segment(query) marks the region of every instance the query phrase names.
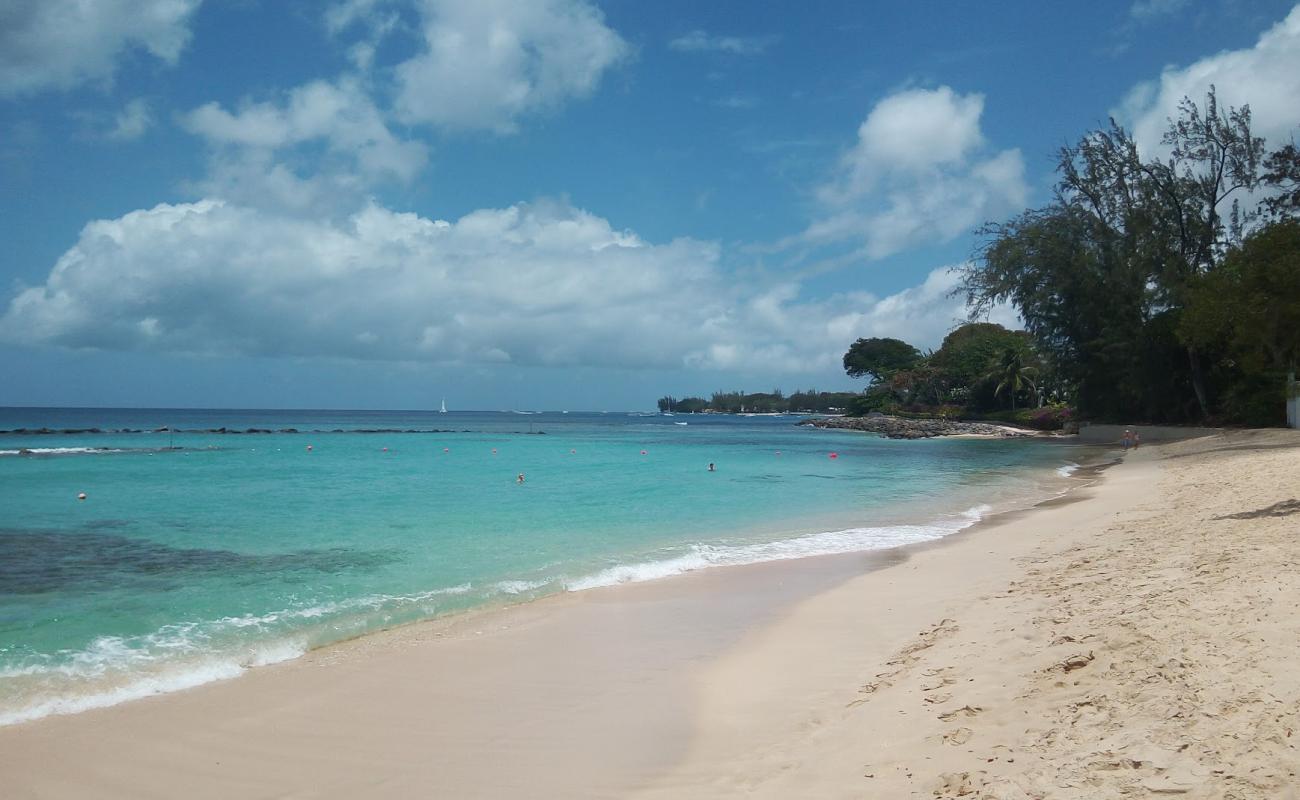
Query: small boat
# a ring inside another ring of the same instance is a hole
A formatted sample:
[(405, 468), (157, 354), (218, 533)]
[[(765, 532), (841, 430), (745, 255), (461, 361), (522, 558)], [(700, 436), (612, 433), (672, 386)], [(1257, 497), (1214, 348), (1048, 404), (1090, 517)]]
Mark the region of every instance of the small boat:
[(445, 397), (443, 397), (441, 402), (440, 413), (444, 414), (447, 413), (447, 409), (445, 399)]

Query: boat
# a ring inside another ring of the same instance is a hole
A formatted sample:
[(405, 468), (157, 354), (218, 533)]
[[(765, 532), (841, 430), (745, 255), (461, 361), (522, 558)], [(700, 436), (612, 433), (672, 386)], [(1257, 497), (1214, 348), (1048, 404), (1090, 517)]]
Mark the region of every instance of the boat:
[(441, 402), (440, 413), (444, 414), (447, 413), (447, 409), (445, 401), (445, 397), (443, 397)]

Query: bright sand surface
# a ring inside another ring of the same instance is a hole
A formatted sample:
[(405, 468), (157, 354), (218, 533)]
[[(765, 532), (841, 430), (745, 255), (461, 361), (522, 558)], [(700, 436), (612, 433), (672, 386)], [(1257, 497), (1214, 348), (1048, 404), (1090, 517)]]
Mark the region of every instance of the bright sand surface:
[(1300, 433), (1277, 431), (1236, 433), (1132, 452), (1097, 483), (1026, 513), (1008, 514), (937, 544), (909, 550), (709, 570), (663, 581), (588, 591), (507, 609), (403, 628), (323, 649), (235, 680), (110, 708), (0, 728), (0, 778), (4, 797), (751, 797), (796, 798), (881, 797), (1094, 798), (1178, 795), (1199, 798), (1296, 797), (1300, 710)]

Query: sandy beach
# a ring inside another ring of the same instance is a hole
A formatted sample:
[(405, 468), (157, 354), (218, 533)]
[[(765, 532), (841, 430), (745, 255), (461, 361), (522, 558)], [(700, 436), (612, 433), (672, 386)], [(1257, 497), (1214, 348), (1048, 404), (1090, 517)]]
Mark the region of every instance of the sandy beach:
[(0, 770), (10, 797), (808, 797), (1106, 798), (1177, 795), (1194, 798), (1296, 797), (1300, 716), (1300, 546), (1294, 536), (1300, 516), (1300, 436), (1293, 431), (1241, 432), (1138, 450), (1058, 500), (998, 518), (937, 544), (897, 551), (711, 570), (662, 581), (581, 592), (504, 610), (408, 627), (317, 651), (295, 662), (255, 670), (240, 679), (105, 709), (0, 728)]

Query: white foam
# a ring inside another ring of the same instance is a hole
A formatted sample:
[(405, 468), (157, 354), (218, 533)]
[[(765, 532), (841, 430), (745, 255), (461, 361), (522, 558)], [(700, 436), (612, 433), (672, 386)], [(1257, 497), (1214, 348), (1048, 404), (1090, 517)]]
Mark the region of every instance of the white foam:
[(630, 564), (621, 564), (566, 582), (564, 587), (569, 591), (578, 591), (617, 584), (653, 580), (711, 567), (741, 565), (818, 556), (885, 549), (934, 540), (969, 527), (977, 522), (992, 509), (988, 505), (980, 505), (948, 518), (926, 525), (906, 525), (854, 528), (810, 534), (790, 539), (739, 545), (694, 544), (689, 552), (669, 558)]
[(543, 587), (547, 585), (548, 581), (505, 580), (493, 584), (492, 588), (497, 592), (514, 595), (530, 592)]
[(53, 715), (63, 715), (112, 706), (150, 696), (194, 688), (209, 683), (237, 678), (249, 668), (283, 662), (299, 657), (307, 650), (304, 642), (282, 641), (251, 649), (240, 658), (232, 657), (203, 659), (195, 663), (179, 665), (150, 674), (130, 678), (122, 684), (90, 692), (42, 698), (14, 710), (0, 712), (0, 726), (11, 725)]
[(1067, 478), (1080, 468), (1079, 464), (1072, 462), (1067, 462), (1067, 464), (1057, 468), (1055, 472), (1060, 478)]
[[(439, 597), (469, 593), (473, 586), (467, 583), (406, 595), (377, 595), (253, 615), (231, 616), (209, 621), (173, 623), (141, 636), (98, 636), (81, 650), (39, 655), (35, 661), (0, 667), (0, 680), (28, 684), (35, 699), (16, 707), (7, 699), (0, 711), (0, 727), (56, 714), (69, 714), (236, 677), (247, 669), (295, 659), (309, 650), (305, 635), (289, 637), (295, 622), (424, 603)], [(238, 642), (250, 636), (250, 628), (281, 637), (246, 645)], [(519, 592), (542, 586), (519, 582)]]
[(5, 449), (0, 451), (0, 456), (14, 456), (27, 454), (34, 455), (55, 455), (101, 453), (116, 453), (125, 452), (125, 450), (99, 447), (45, 447), (39, 448)]

